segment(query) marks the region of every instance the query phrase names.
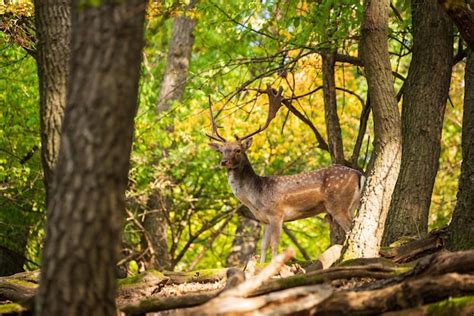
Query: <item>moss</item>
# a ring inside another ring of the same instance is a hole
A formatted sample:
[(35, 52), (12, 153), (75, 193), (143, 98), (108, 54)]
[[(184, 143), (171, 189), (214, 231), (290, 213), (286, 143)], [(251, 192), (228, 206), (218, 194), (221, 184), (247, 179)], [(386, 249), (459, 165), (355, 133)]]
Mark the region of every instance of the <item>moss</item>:
[(390, 248), (396, 248), (413, 241), (419, 240), (416, 237), (412, 236), (402, 236), (397, 240), (391, 243), (389, 247)]
[(19, 304), (15, 303), (10, 303), (8, 304), (0, 304), (0, 314), (16, 313), (20, 313), (27, 310), (25, 308)]
[(225, 277), (226, 273), (228, 269), (226, 268), (219, 269), (205, 269), (196, 271), (184, 272), (165, 272), (165, 276), (170, 278), (172, 283), (200, 282), (204, 282), (215, 281), (220, 280)]
[(203, 269), (205, 270), (193, 271), (189, 272), (192, 277), (195, 278), (206, 278), (210, 277), (219, 276), (222, 272), (224, 270), (220, 269)]
[(400, 275), (398, 274), (403, 274), (408, 272), (412, 270), (414, 266), (414, 263), (409, 263), (411, 264), (405, 264), (397, 266), (394, 270), (394, 273)]
[(470, 305), (474, 305), (474, 296), (463, 296), (465, 297), (452, 298), (442, 301), (431, 304), (428, 307), (428, 315), (438, 316), (443, 315), (449, 316), (462, 315), (464, 308)]
[(118, 280), (118, 285), (120, 286), (135, 285), (144, 282), (149, 275), (158, 279), (167, 279), (167, 277), (162, 273), (156, 270), (149, 270), (145, 272), (137, 275)]
[(38, 285), (34, 283), (22, 280), (6, 278), (5, 281), (11, 284), (19, 286), (33, 289), (38, 287)]
[(345, 260), (338, 264), (336, 265), (339, 267), (356, 266), (360, 265), (375, 264), (381, 264), (388, 267), (397, 267), (397, 264), (390, 260), (385, 258), (380, 257), (378, 258), (358, 258)]

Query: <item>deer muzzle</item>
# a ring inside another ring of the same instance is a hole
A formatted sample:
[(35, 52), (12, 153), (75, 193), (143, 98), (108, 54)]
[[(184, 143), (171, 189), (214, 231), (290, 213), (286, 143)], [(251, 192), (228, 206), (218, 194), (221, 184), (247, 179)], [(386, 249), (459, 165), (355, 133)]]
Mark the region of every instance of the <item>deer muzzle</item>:
[(220, 163), (222, 167), (229, 168), (233, 167), (232, 166), (232, 164), (230, 160), (226, 159), (222, 159)]

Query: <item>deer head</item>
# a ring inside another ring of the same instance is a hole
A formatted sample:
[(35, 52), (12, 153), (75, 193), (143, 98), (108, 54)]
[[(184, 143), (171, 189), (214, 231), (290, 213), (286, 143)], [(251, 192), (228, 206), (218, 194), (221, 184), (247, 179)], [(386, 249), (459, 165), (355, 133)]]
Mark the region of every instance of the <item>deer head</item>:
[(265, 125), (260, 127), (255, 131), (242, 137), (235, 135), (235, 141), (228, 141), (218, 133), (218, 128), (219, 128), (215, 122), (210, 99), (209, 100), (209, 106), (212, 129), (212, 134), (205, 134), (210, 138), (218, 142), (209, 142), (209, 146), (216, 151), (222, 153), (221, 166), (227, 169), (236, 169), (248, 162), (246, 152), (252, 143), (252, 137), (266, 129), (277, 113), (282, 104), (283, 96), (282, 98), (283, 89), (281, 86), (278, 91), (271, 88), (270, 84), (267, 84), (266, 93), (269, 99), (269, 109)]

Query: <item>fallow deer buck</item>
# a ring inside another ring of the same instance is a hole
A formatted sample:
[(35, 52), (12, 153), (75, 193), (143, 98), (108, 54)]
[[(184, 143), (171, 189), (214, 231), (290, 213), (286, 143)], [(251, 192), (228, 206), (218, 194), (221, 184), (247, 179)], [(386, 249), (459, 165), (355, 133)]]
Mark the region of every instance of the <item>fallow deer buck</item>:
[(240, 202), (247, 206), (258, 220), (266, 225), (262, 242), (260, 262), (264, 262), (268, 245), (270, 242), (273, 258), (277, 253), (283, 222), (306, 218), (325, 212), (331, 216), (347, 233), (351, 226), (354, 212), (359, 203), (361, 191), (365, 178), (359, 171), (340, 165), (335, 165), (310, 172), (286, 176), (257, 176), (246, 154), (252, 142), (252, 136), (266, 129), (282, 105), (282, 88), (277, 92), (267, 85), (266, 93), (269, 99), (269, 109), (267, 119), (264, 126), (249, 134), (242, 137), (235, 136), (236, 141), (228, 141), (218, 133), (217, 126), (214, 120), (211, 103), (209, 102), (212, 130), (212, 135), (205, 134), (219, 143), (209, 143), (210, 147), (222, 154), (221, 166), (227, 169), (229, 182), (233, 192)]

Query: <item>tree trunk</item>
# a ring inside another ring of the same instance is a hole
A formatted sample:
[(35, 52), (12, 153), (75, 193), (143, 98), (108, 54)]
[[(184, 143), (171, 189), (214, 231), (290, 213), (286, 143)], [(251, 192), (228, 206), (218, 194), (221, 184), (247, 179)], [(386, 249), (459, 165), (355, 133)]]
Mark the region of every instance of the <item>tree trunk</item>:
[(400, 120), (394, 88), (387, 44), (387, 37), (389, 1), (373, 1), (365, 0), (364, 19), (362, 25), (361, 50), (361, 57), (365, 66), (370, 98), (373, 111), (374, 129), (375, 138), (374, 143), (374, 148), (367, 172), (368, 176), (361, 201), (361, 206), (350, 234), (347, 240), (344, 255), (344, 259), (360, 257), (377, 257), (379, 251), (383, 229), (393, 191), (399, 171), (401, 151), (400, 140)]
[(470, 0), (463, 1), (451, 0), (438, 0), (438, 1), (453, 20), (460, 31), (462, 37), (466, 42), (471, 49), (474, 50), (474, 10), (473, 12), (474, 1)]
[[(181, 101), (184, 92), (185, 84), (187, 79), (193, 44), (194, 44), (194, 37), (193, 33), (196, 22), (195, 20), (187, 16), (185, 11), (184, 15), (174, 18), (173, 25), (172, 37), (168, 53), (165, 72), (160, 87), (160, 93), (156, 112), (161, 113), (168, 110), (174, 101)], [(186, 10), (192, 10), (198, 0), (192, 0)]]
[(35, 16), (37, 43), (37, 68), (39, 80), (40, 108), (41, 137), (42, 149), (41, 155), (44, 174), (44, 181), (46, 193), (46, 205), (52, 195), (52, 184), (54, 176), (54, 171), (59, 152), (61, 129), (66, 101), (66, 92), (69, 68), (70, 42), (70, 30), (71, 18), (69, 1), (61, 0), (43, 1), (35, 0)]
[[(25, 262), (25, 257), (21, 254), (15, 252), (7, 248), (0, 245), (0, 276), (7, 276), (12, 275), (16, 273), (24, 271), (23, 269), (23, 265)], [(21, 241), (21, 250), (23, 251), (26, 245)]]
[(116, 287), (115, 268), (124, 216), (124, 193), (126, 188), (133, 129), (133, 122), (136, 111), (144, 24), (145, 1), (133, 0), (122, 2), (105, 0), (99, 4), (72, 2), (72, 13), (71, 72), (57, 170), (54, 180), (55, 188), (48, 210), (48, 217), (38, 298), (36, 304), (38, 315), (116, 315), (115, 302)]
[[(325, 116), (326, 128), (328, 136), (329, 151), (331, 156), (332, 163), (345, 165), (344, 154), (340, 124), (337, 112), (336, 90), (334, 69), (335, 65), (335, 56), (334, 52), (326, 52), (321, 54), (322, 60), (323, 86)], [(329, 215), (326, 215), (330, 230), (330, 245), (343, 244), (345, 239), (346, 233), (338, 223)]]
[(402, 115), (402, 156), (401, 167), (388, 215), (382, 244), (388, 245), (403, 236), (412, 236), (423, 237), (427, 234), (429, 212), (431, 196), (438, 167), (443, 120), (446, 103), (448, 97), (453, 59), (453, 30), (451, 20), (439, 6), (436, 0), (412, 0), (413, 42), (413, 54), (408, 76), (404, 88)]
[[(186, 16), (187, 11), (193, 9), (198, 0), (192, 0), (186, 9), (183, 15), (174, 18), (172, 36), (167, 58), (165, 72), (160, 87), (160, 93), (157, 105), (157, 113), (160, 114), (169, 110), (173, 102), (181, 102), (185, 88), (194, 40), (193, 33), (196, 21)], [(168, 223), (166, 220), (166, 214), (171, 207), (171, 202), (166, 195), (156, 191), (157, 196), (149, 198), (159, 201), (159, 207), (153, 208), (153, 211), (146, 214), (144, 220), (144, 226), (148, 233), (150, 234), (155, 255), (151, 257), (150, 267), (160, 270), (165, 269), (170, 269), (172, 265), (167, 242)], [(174, 125), (170, 125), (166, 128), (170, 131), (174, 130)], [(169, 148), (164, 148), (165, 157)]]
[(147, 210), (144, 217), (143, 225), (146, 231), (145, 233), (149, 234), (151, 245), (147, 245), (152, 248), (152, 253), (149, 259), (149, 266), (146, 268), (152, 268), (160, 271), (171, 270), (172, 266), (171, 257), (168, 248), (167, 238), (168, 226), (167, 210), (169, 206), (168, 199), (159, 192), (153, 192), (149, 198), (147, 205)]
[(455, 250), (470, 249), (474, 248), (474, 55), (473, 50), (469, 50), (465, 71), (465, 86), (464, 107), (462, 135), (462, 155), (463, 159), (461, 167), (461, 175), (459, 179), (459, 185), (456, 206), (454, 210), (451, 222), (448, 229), (449, 235), (447, 245), (449, 249)]
[(337, 110), (336, 93), (334, 68), (335, 66), (335, 57), (333, 52), (322, 53), (323, 88), (324, 96), (324, 103), (326, 126), (328, 137), (329, 149), (332, 162), (338, 164), (344, 164), (344, 155), (341, 131)]
[(257, 240), (258, 241), (261, 229), (260, 230), (261, 225), (258, 221), (247, 217), (243, 215), (239, 211), (238, 216), (238, 223), (235, 234), (233, 239), (231, 251), (227, 258), (227, 266), (239, 266), (243, 265), (248, 262), (251, 256), (256, 253)]

